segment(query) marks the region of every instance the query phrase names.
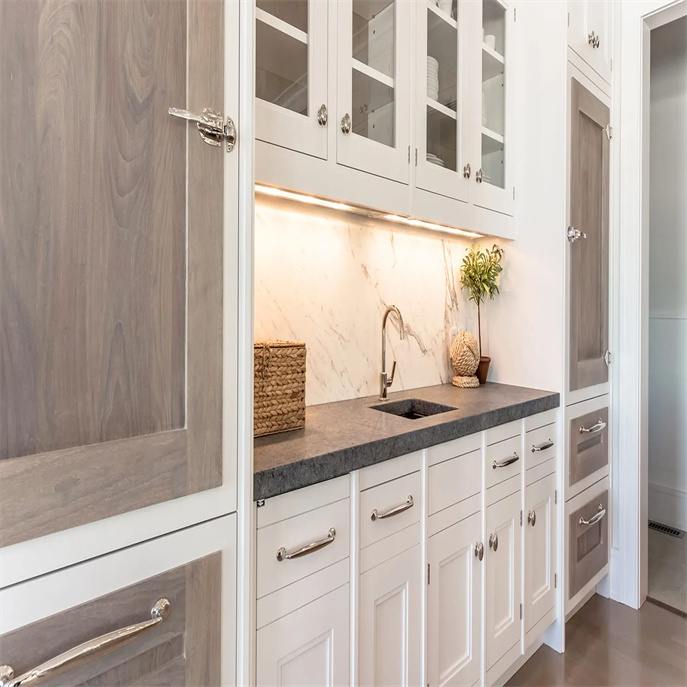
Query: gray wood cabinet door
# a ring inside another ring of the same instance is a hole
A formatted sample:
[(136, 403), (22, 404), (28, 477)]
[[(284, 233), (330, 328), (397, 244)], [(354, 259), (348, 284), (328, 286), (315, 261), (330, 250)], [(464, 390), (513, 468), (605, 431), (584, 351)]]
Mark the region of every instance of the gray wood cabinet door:
[(609, 336), (609, 197), (610, 142), (607, 133), (610, 122), (610, 110), (577, 81), (572, 79), (571, 105), (570, 216), (571, 229), (580, 232), (579, 237), (570, 243), (570, 296), (569, 387), (571, 391), (608, 382), (608, 369), (605, 359)]
[(222, 0), (111, 1), (73, 0), (3, 0), (0, 4), (0, 378), (0, 547), (221, 485), (223, 227), (224, 148), (203, 143), (194, 127), (167, 114), (170, 106), (201, 113), (207, 106), (222, 111), (224, 98), (224, 10)]

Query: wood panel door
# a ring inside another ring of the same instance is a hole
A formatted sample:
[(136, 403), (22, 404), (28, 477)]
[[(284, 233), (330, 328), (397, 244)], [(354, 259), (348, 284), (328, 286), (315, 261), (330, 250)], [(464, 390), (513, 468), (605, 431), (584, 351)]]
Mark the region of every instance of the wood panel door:
[(406, 687), (421, 684), (421, 672), (420, 549), (417, 545), (360, 575), (360, 610), (358, 627), (359, 685)]
[(428, 681), (431, 686), (455, 686), (472, 685), (478, 682), (480, 675), (481, 649), (481, 563), (475, 553), (475, 547), (480, 544), (481, 532), (481, 513), (477, 513), (429, 538), (427, 546), (429, 569), (427, 608), (427, 631)]
[(609, 228), (610, 112), (608, 107), (586, 89), (576, 79), (572, 79), (571, 102), (570, 219), (569, 237), (570, 247), (569, 389), (573, 391), (608, 382), (609, 377), (606, 359), (609, 343)]
[(510, 496), (489, 506), (486, 515), (486, 530), (488, 540), (485, 544), (486, 572), (485, 662), (487, 671), (493, 667), (498, 660), (520, 641), (522, 624), (521, 607), (521, 557), (522, 528), (520, 520), (521, 493), (517, 492)]
[(169, 116), (168, 107), (224, 110), (224, 12), (223, 0), (169, 0), (165, 2), (121, 2), (5, 0), (0, 8), (0, 279), (0, 547), (222, 485), (223, 236), (225, 148), (208, 146), (186, 122)]
[[(16, 680), (37, 669), (45, 676), (35, 681), (46, 687), (144, 686), (207, 687), (235, 684), (236, 647), (235, 576), (235, 516), (231, 515), (107, 555), (0, 591), (0, 661), (7, 676), (11, 667)], [(128, 640), (108, 644), (107, 635), (129, 627)]]

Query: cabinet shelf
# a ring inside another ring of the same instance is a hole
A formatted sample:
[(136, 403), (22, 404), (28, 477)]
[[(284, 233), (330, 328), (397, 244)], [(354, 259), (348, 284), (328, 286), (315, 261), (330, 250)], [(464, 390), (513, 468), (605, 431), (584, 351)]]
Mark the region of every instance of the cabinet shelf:
[(504, 73), (504, 57), (485, 44), (482, 44), (482, 80), (485, 81), (496, 76)]
[(308, 44), (308, 35), (304, 32), (288, 23), (259, 8), (255, 7), (255, 18), (260, 21), (270, 26), (281, 33), (286, 35), (306, 45)]
[(482, 150), (483, 154), (488, 154), (499, 151), (502, 151), (504, 147), (504, 137), (501, 135), (488, 128), (483, 126), (482, 129)]
[(427, 105), (432, 109), (444, 115), (445, 116), (455, 120), (457, 119), (457, 113), (453, 110), (448, 107), (429, 97), (427, 97)]
[(394, 87), (394, 79), (390, 77), (362, 62), (354, 58), (352, 60), (352, 65), (353, 69), (386, 86), (393, 89)]
[(444, 22), (453, 29), (457, 29), (457, 21), (448, 14), (442, 10), (437, 6), (433, 0), (428, 0), (427, 5), (428, 9), (437, 17), (443, 22)]

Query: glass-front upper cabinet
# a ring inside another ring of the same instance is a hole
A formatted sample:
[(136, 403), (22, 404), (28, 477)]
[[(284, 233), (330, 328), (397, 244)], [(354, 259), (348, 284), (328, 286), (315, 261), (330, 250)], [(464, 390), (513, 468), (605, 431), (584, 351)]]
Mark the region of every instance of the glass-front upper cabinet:
[(338, 0), (337, 121), (337, 161), (341, 164), (406, 183), (409, 181), (410, 133), (410, 17), (414, 3), (407, 0)]
[(475, 157), (478, 168), (474, 173), (474, 204), (508, 214), (513, 213), (514, 190), (512, 182), (512, 125), (511, 118), (513, 109), (510, 102), (513, 89), (511, 81), (510, 58), (512, 51), (512, 36), (513, 9), (508, 9), (498, 0), (481, 0), (481, 24), (475, 57), (482, 70), (476, 69), (475, 73), (480, 74), (479, 97), (474, 99), (473, 112), (479, 134), (474, 137), (478, 147)]
[(327, 27), (328, 3), (324, 0), (255, 0), (255, 52), (256, 138), (322, 158), (327, 158), (327, 127), (329, 115), (327, 100)]
[(470, 177), (473, 173), (469, 158), (469, 135), (468, 120), (469, 84), (467, 67), (469, 55), (470, 3), (465, 0), (425, 0), (416, 2), (416, 87), (416, 185), (420, 188), (468, 202)]

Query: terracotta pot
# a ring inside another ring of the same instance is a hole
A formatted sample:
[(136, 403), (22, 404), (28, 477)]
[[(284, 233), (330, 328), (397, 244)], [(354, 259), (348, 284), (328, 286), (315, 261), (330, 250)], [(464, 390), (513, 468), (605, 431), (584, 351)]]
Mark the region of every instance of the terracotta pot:
[(485, 384), (487, 380), (488, 372), (491, 358), (487, 356), (481, 356), (480, 359), (476, 374), (480, 384)]

